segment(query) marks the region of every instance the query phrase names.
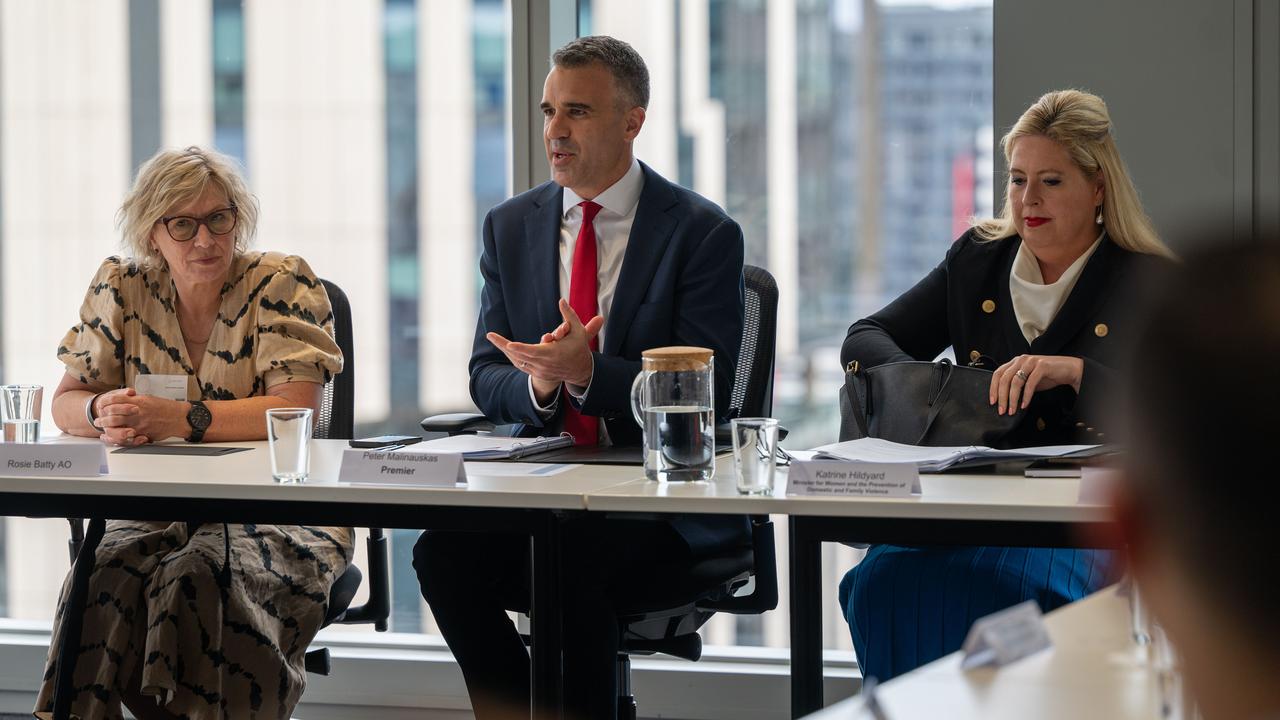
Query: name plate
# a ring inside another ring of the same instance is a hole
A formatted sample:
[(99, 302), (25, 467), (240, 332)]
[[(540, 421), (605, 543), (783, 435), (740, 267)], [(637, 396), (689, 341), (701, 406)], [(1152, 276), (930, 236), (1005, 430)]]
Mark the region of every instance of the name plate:
[(1050, 647), (1052, 643), (1043, 621), (1043, 617), (1039, 607), (1034, 600), (1028, 600), (1010, 608), (981, 618), (973, 624), (962, 648), (964, 655), (961, 664), (962, 670), (991, 665), (1001, 667)]
[(466, 483), (466, 478), (462, 454), (456, 453), (433, 453), (394, 451), (377, 451), (345, 450), (339, 472), (339, 481), (353, 483), (451, 487), (458, 483)]
[(108, 473), (108, 467), (105, 447), (100, 443), (0, 443), (0, 475), (15, 477), (93, 477)]
[(813, 460), (809, 461), (792, 461), (788, 476), (787, 494), (802, 496), (847, 496), (908, 497), (921, 491), (917, 466), (912, 463), (859, 463), (829, 460)]

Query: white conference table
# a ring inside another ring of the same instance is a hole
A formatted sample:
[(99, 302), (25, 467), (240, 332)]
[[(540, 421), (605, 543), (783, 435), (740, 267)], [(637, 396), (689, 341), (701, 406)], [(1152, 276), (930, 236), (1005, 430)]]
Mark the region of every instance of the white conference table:
[[(718, 458), (718, 473), (703, 483), (656, 483), (646, 480), (639, 466), (579, 465), (559, 474), (510, 474), (511, 463), (466, 463), (469, 482), (461, 487), (349, 484), (336, 481), (345, 441), (313, 440), (311, 480), (303, 485), (280, 485), (271, 480), (265, 442), (225, 443), (254, 450), (217, 457), (109, 454), (110, 475), (94, 478), (14, 478), (0, 475), (0, 504), (5, 515), (136, 519), (179, 518), (194, 520), (512, 531), (530, 533), (534, 560), (533, 607), (559, 608), (558, 515), (567, 512), (777, 514), (790, 515), (792, 713), (797, 718), (822, 707), (820, 548), (823, 541), (890, 542), (908, 544), (986, 544), (1048, 546), (1078, 546), (1077, 529), (1108, 521), (1105, 507), (1077, 502), (1080, 480), (987, 474), (923, 475), (921, 496), (894, 499), (859, 497), (790, 497), (785, 494), (785, 472), (780, 473), (772, 496), (739, 496), (727, 457)], [(535, 710), (558, 708), (560, 639), (559, 614), (535, 612), (532, 616)], [(71, 438), (62, 442), (97, 442)]]
[(903, 498), (786, 496), (786, 472), (779, 473), (772, 496), (742, 496), (736, 491), (728, 458), (718, 458), (717, 475), (705, 483), (661, 484), (640, 479), (595, 490), (587, 495), (588, 511), (668, 513), (785, 514), (789, 517), (791, 688), (793, 717), (801, 717), (822, 708), (822, 646), (821, 543), (833, 541), (914, 545), (992, 545), (1038, 547), (1076, 547), (1087, 543), (1089, 537), (1100, 537), (1096, 527), (1111, 522), (1106, 506), (1080, 500), (1080, 478), (1027, 478), (1020, 475), (986, 473), (921, 475), (922, 494)]
[[(1045, 622), (1054, 646), (1003, 668), (960, 669), (961, 653), (954, 653), (878, 686), (875, 695), (883, 717), (898, 720), (933, 718), (997, 720), (1100, 718), (1159, 718), (1161, 703), (1159, 675), (1148, 660), (1150, 648), (1137, 646), (1132, 640), (1128, 600), (1114, 586), (1046, 615)], [(828, 720), (877, 717), (865, 707), (862, 696), (855, 696), (807, 717), (811, 720)]]
[[(107, 452), (109, 474), (96, 477), (12, 477), (0, 473), (0, 513), (13, 516), (91, 518), (83, 549), (91, 554), (100, 539), (104, 519), (171, 520), (417, 528), (522, 532), (530, 535), (533, 566), (531, 608), (533, 687), (532, 712), (539, 717), (551, 717), (560, 706), (559, 523), (557, 512), (586, 510), (586, 493), (635, 478), (638, 468), (579, 466), (562, 473), (530, 476), (528, 464), (467, 463), (468, 484), (442, 487), (340, 483), (337, 479), (345, 440), (315, 440), (311, 447), (311, 478), (304, 484), (282, 485), (272, 481), (266, 441), (220, 443), (252, 450), (219, 456), (181, 456)], [(80, 637), (80, 616), (73, 616), (64, 627), (64, 637)], [(65, 643), (70, 654), (58, 662), (69, 674), (77, 644)], [(98, 444), (98, 440), (60, 436), (50, 442)], [(91, 563), (85, 563), (79, 585), (85, 588)]]

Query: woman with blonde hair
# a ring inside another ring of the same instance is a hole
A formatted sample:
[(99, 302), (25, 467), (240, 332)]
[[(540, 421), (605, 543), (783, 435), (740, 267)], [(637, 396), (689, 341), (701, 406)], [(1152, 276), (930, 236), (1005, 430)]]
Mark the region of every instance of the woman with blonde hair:
[[(176, 437), (192, 442), (257, 440), (266, 437), (264, 411), (281, 407), (319, 407), (323, 384), (342, 369), (343, 357), (333, 338), (333, 316), (326, 292), (304, 260), (277, 252), (248, 252), (258, 213), (257, 203), (229, 157), (195, 147), (161, 152), (144, 164), (119, 213), (129, 258), (107, 257), (90, 284), (77, 322), (56, 351), (66, 370), (52, 401), (53, 418), (62, 431), (129, 447)], [(67, 608), (68, 577), (57, 612), (84, 613), (84, 636), (74, 678), (73, 716), (86, 720), (122, 717), (122, 703), (138, 718), (288, 718), (306, 683), (302, 656), (324, 620), (329, 588), (347, 567), (352, 550), (350, 528), (108, 521), (95, 560), (86, 607)], [(49, 717), (59, 636), (55, 634), (35, 714)], [(177, 384), (179, 398), (150, 394)]]
[[(842, 361), (869, 367), (904, 360), (931, 360), (951, 346), (960, 362), (993, 371), (988, 398), (991, 413), (1022, 416), (1003, 444), (1021, 446), (1103, 442), (1114, 429), (1108, 406), (1118, 389), (1117, 373), (1133, 340), (1145, 283), (1168, 267), (1172, 255), (1153, 230), (1116, 148), (1107, 107), (1100, 97), (1074, 89), (1042, 95), (1001, 140), (1009, 172), (1006, 197), (1000, 217), (978, 222), (953, 244), (942, 263), (911, 289), (877, 313), (852, 325), (842, 348)], [(1115, 577), (1111, 552), (1068, 549), (980, 547), (904, 547), (877, 545), (842, 579), (840, 596), (863, 673), (884, 680), (958, 649), (974, 619), (1030, 598), (1047, 611), (1092, 592)]]

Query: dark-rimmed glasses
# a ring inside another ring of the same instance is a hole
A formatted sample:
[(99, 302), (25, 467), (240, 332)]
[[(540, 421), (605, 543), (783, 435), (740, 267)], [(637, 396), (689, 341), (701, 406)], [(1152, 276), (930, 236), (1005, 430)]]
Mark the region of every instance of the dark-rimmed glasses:
[(211, 212), (202, 218), (186, 216), (168, 216), (160, 218), (156, 223), (164, 225), (171, 238), (177, 242), (186, 242), (192, 240), (196, 235), (201, 225), (206, 226), (211, 234), (218, 236), (225, 235), (234, 229), (237, 221), (237, 209), (234, 205)]

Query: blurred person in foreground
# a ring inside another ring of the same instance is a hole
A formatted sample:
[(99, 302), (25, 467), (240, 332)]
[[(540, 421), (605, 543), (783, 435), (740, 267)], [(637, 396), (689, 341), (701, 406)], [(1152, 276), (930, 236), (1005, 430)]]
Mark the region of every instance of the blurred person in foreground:
[(1280, 384), (1275, 383), (1275, 364), (1280, 355), (1280, 239), (1272, 235), (1267, 244), (1232, 245), (1188, 259), (1185, 270), (1167, 287), (1135, 352), (1132, 382), (1132, 453), (1127, 482), (1116, 489), (1117, 522), (1130, 556), (1130, 569), (1154, 618), (1165, 628), (1180, 656), (1184, 677), (1205, 719), (1257, 720), (1280, 718), (1280, 563), (1275, 549), (1280, 542), (1275, 503), (1275, 410), (1280, 407)]
[[(1000, 217), (980, 221), (953, 243), (942, 263), (912, 288), (877, 313), (852, 325), (842, 348), (842, 363), (859, 362), (864, 368), (904, 360), (932, 360), (950, 346), (960, 362), (994, 371), (988, 392), (991, 414), (1022, 414), (1023, 420), (1004, 439), (1009, 447), (1099, 442), (1117, 430), (1109, 417), (1109, 404), (1119, 385), (1117, 375), (1131, 349), (1145, 285), (1168, 267), (1171, 253), (1155, 234), (1117, 149), (1107, 108), (1101, 97), (1065, 89), (1043, 95), (1025, 112), (1001, 141), (1008, 168), (1006, 197)], [(1033, 598), (1045, 612), (1093, 592), (1114, 580), (1113, 552), (1076, 549), (992, 547), (904, 547), (873, 545), (840, 584), (839, 594), (863, 674), (886, 680), (959, 649), (974, 619)]]
[[(261, 440), (266, 437), (265, 410), (283, 407), (319, 408), (324, 383), (343, 369), (328, 296), (304, 259), (279, 253), (247, 251), (258, 218), (258, 205), (230, 157), (192, 147), (158, 153), (143, 165), (118, 215), (129, 258), (109, 257), (101, 264), (87, 291), (78, 322), (63, 339), (57, 354), (67, 369), (52, 399), (53, 418), (61, 431), (130, 447), (174, 437), (192, 442)], [(57, 611), (84, 613), (84, 635), (74, 678), (73, 716), (88, 720), (122, 717), (122, 703), (138, 718), (288, 718), (305, 687), (304, 653), (324, 620), (330, 585), (344, 572), (353, 551), (350, 528), (111, 521), (98, 549), (85, 608), (66, 608), (69, 575)], [(185, 379), (185, 399), (169, 399), (136, 391), (143, 375)], [(55, 632), (36, 708), (38, 718), (50, 716), (59, 635)]]

